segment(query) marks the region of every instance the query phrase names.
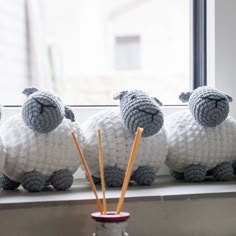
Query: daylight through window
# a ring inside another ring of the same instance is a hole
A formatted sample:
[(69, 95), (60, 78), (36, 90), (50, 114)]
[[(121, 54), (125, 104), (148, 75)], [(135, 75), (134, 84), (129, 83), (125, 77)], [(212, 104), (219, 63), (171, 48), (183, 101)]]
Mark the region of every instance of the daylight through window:
[(25, 86), (34, 86), (44, 89), (52, 90), (59, 94), (68, 105), (102, 105), (115, 104), (112, 98), (114, 93), (122, 90), (141, 89), (153, 96), (157, 97), (165, 104), (180, 104), (178, 97), (180, 92), (190, 90), (191, 79), (190, 75), (191, 51), (190, 46), (191, 30), (191, 11), (189, 0), (121, 0), (117, 1), (103, 0), (49, 0), (40, 1), (12, 0), (0, 6), (1, 37), (0, 52), (0, 103), (5, 104), (22, 104), (24, 97), (21, 93)]

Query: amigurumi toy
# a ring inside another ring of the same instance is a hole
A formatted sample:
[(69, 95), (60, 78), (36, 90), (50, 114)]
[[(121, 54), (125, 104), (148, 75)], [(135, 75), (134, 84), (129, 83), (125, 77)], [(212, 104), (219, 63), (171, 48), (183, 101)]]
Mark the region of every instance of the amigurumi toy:
[(161, 103), (155, 98), (150, 97), (145, 93), (138, 90), (132, 91), (123, 91), (113, 98), (116, 99), (120, 99), (120, 108), (111, 109), (100, 112), (89, 118), (82, 126), (85, 136), (84, 151), (85, 157), (95, 181), (98, 183), (100, 182), (100, 176), (98, 158), (98, 145), (97, 130), (101, 128), (104, 165), (104, 172), (106, 185), (110, 187), (118, 187), (122, 185), (134, 138), (135, 133), (138, 127), (142, 127), (144, 129), (142, 138), (139, 147), (131, 178), (135, 182), (140, 185), (151, 185), (155, 179), (157, 171), (164, 162), (167, 154), (167, 143), (166, 134), (163, 125), (163, 115), (160, 106)]
[(73, 182), (73, 174), (78, 168), (81, 163), (74, 147), (71, 137), (71, 131), (75, 132), (79, 140), (82, 142), (83, 136), (78, 125), (74, 120), (73, 112), (69, 108), (64, 106), (58, 97), (49, 92), (39, 91), (35, 88), (23, 90), (28, 97), (22, 108), (22, 114), (14, 115), (4, 122), (0, 128), (0, 132), (2, 139), (5, 152), (5, 155), (1, 155), (0, 163), (1, 171), (3, 174), (1, 181), (2, 188), (5, 190), (12, 190), (17, 188), (21, 183), (23, 188), (30, 192), (37, 192), (43, 190), (44, 187), (51, 184), (56, 190), (66, 190), (70, 188)]
[(223, 181), (231, 179), (233, 175), (233, 162), (236, 158), (236, 122), (232, 117), (228, 116), (229, 110), (229, 104), (232, 100), (231, 97), (216, 89), (205, 86), (196, 89), (190, 93), (182, 93), (179, 98), (184, 102), (189, 102), (188, 106), (189, 109), (169, 115), (166, 120), (166, 126), (168, 142), (168, 153), (166, 163), (171, 171), (171, 175), (177, 179), (184, 179), (190, 182), (199, 182), (204, 180), (206, 176), (212, 176), (214, 179)]

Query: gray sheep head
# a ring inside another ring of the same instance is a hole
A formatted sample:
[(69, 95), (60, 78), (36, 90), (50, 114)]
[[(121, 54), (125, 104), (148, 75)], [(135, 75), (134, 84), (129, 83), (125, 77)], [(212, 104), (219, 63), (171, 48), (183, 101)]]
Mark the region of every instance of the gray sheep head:
[(22, 92), (28, 96), (25, 102), (22, 107), (22, 117), (24, 122), (29, 128), (41, 133), (46, 133), (50, 132), (60, 125), (64, 117), (68, 118), (72, 121), (74, 121), (74, 115), (70, 108), (64, 106), (59, 98), (53, 94), (49, 92), (45, 91), (41, 91), (35, 88), (27, 88)]
[(142, 137), (148, 137), (153, 135), (159, 132), (163, 125), (164, 120), (163, 118), (163, 114), (160, 108), (161, 102), (156, 98), (149, 97), (145, 92), (138, 90), (131, 91), (121, 91), (118, 95), (114, 96), (114, 99), (120, 99), (120, 105), (121, 115), (125, 126), (133, 136), (136, 132), (138, 127), (144, 128)]
[(208, 127), (214, 127), (220, 124), (227, 118), (229, 111), (229, 102), (232, 102), (232, 98), (224, 93), (216, 89), (205, 86), (203, 86), (194, 90), (193, 92), (181, 93), (179, 97), (182, 102), (189, 102), (189, 108), (194, 118), (200, 125)]

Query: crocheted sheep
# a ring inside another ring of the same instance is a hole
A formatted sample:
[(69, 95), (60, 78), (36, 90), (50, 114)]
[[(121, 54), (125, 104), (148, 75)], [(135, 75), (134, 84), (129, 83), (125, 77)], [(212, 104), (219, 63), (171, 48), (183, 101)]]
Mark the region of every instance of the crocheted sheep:
[(183, 93), (180, 95), (180, 99), (185, 102), (189, 101), (189, 109), (184, 111), (178, 112), (166, 118), (166, 126), (168, 141), (168, 153), (166, 163), (171, 170), (171, 175), (177, 179), (184, 179), (191, 182), (196, 182), (203, 181), (207, 175), (212, 176), (217, 180), (229, 180), (233, 175), (233, 170), (232, 163), (236, 158), (236, 122), (232, 117), (228, 116), (229, 110), (229, 104), (232, 100), (232, 98), (220, 91), (216, 89), (205, 86), (196, 89), (191, 93)]
[(151, 185), (155, 178), (156, 173), (165, 160), (167, 152), (167, 143), (166, 134), (163, 125), (163, 115), (160, 108), (160, 103), (156, 98), (152, 98), (142, 91), (135, 90), (133, 91), (123, 91), (113, 98), (120, 99), (120, 109), (118, 108), (111, 109), (100, 112), (89, 118), (82, 126), (85, 136), (84, 151), (85, 157), (95, 181), (99, 183), (100, 181), (100, 176), (98, 158), (98, 144), (97, 131), (99, 127), (102, 132), (102, 141), (104, 164), (104, 172), (106, 185), (110, 187), (118, 187), (122, 185), (129, 157), (134, 139), (134, 135), (138, 126), (144, 128), (143, 135), (139, 147), (131, 179), (140, 185)]
[[(5, 190), (12, 190), (17, 188), (21, 184), (28, 192), (37, 192), (43, 190), (44, 187), (50, 184), (57, 190), (66, 190), (70, 188), (73, 182), (73, 173), (78, 169), (80, 162), (71, 138), (71, 130), (76, 133), (81, 143), (83, 136), (78, 125), (74, 120), (73, 112), (69, 108), (64, 106), (58, 97), (49, 92), (39, 91), (36, 89), (27, 89), (23, 92), (29, 96), (22, 107), (22, 114), (18, 114), (8, 119), (0, 128), (0, 132), (4, 147), (5, 155), (1, 155), (0, 162), (1, 172), (4, 174), (2, 178), (2, 188)], [(68, 117), (71, 119), (64, 119)]]

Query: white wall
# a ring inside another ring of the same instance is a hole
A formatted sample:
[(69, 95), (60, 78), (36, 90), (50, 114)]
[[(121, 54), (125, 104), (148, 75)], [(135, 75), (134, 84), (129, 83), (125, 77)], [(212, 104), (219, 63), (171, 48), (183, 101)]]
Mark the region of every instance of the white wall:
[[(208, 0), (209, 12), (210, 16), (209, 21), (209, 36), (208, 34), (209, 41), (209, 45), (208, 51), (210, 68), (209, 69), (208, 77), (210, 84), (224, 91), (233, 97), (234, 101), (231, 105), (231, 113), (236, 119), (236, 78), (235, 80), (236, 72), (236, 13), (236, 0)], [(215, 24), (213, 24), (213, 20), (215, 20)]]

